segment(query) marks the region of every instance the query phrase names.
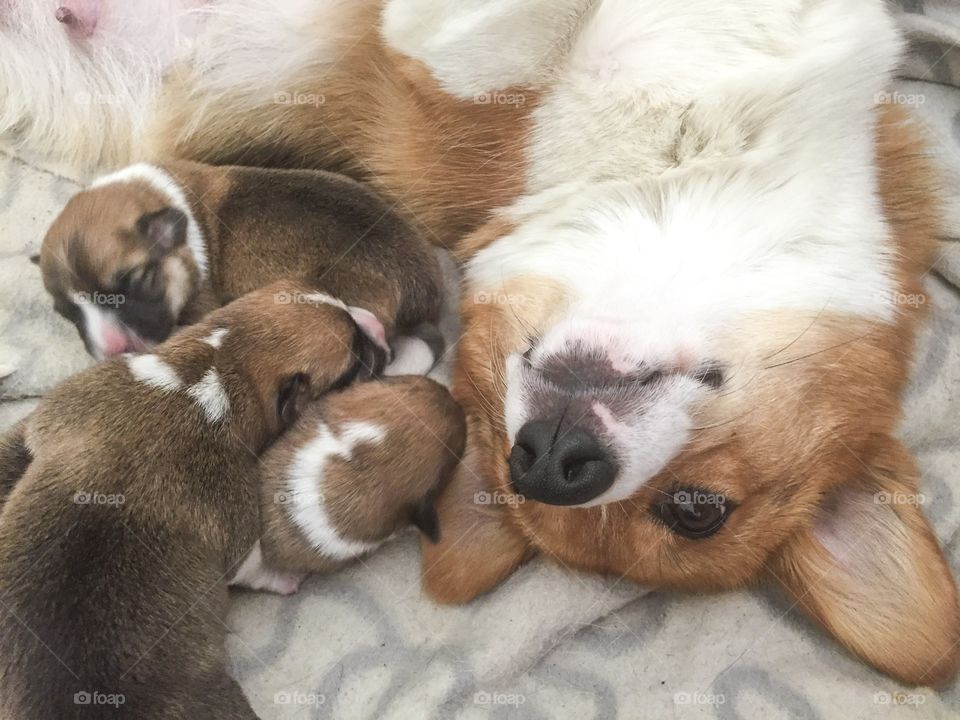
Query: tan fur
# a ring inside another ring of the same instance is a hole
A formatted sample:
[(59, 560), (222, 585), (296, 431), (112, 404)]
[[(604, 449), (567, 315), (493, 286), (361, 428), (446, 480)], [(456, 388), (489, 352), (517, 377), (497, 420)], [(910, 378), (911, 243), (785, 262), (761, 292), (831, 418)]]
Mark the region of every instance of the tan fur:
[[(378, 543), (409, 524), (416, 511), (432, 512), (433, 498), (451, 474), (462, 453), (465, 433), (463, 414), (444, 387), (424, 377), (405, 376), (355, 385), (312, 404), (288, 433), (265, 454), (263, 461), (263, 485), (261, 494), (262, 544), (264, 559), (272, 569), (300, 573), (332, 569), (344, 563), (325, 556), (312, 545), (291, 515), (298, 502), (322, 503), (332, 528), (346, 541)], [(315, 439), (321, 424), (337, 435), (348, 423), (365, 422), (384, 430), (383, 441), (359, 444), (348, 459), (336, 456), (317, 469), (320, 478), (313, 497), (299, 498), (290, 495), (289, 476), (296, 452)]]

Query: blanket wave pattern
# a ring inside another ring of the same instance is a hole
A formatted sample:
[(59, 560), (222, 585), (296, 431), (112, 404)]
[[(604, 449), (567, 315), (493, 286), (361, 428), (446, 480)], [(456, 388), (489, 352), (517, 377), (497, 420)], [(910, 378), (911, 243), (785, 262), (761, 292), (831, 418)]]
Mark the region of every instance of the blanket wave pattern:
[[(885, 718), (908, 711), (916, 718), (960, 717), (960, 682), (940, 692), (902, 687), (858, 662), (798, 615), (780, 595), (758, 590), (699, 597), (644, 590), (627, 582), (581, 575), (537, 558), (493, 593), (461, 608), (436, 607), (419, 590), (419, 555), (414, 537), (407, 534), (376, 554), (335, 575), (312, 578), (291, 598), (237, 591), (229, 619), (231, 668), (262, 718), (451, 718), (498, 717), (665, 718)], [(921, 342), (901, 433), (918, 457), (923, 477), (923, 502), (957, 575), (960, 569), (960, 191), (960, 8), (947, 0), (901, 0), (895, 9), (912, 46), (897, 87), (878, 101), (910, 104), (927, 132), (941, 171), (948, 209), (939, 261), (928, 275), (926, 297), (933, 309)], [(54, 314), (29, 255), (37, 251), (45, 229), (80, 182), (57, 168), (0, 147), (0, 430), (28, 412), (47, 389), (90, 363), (73, 328)], [(449, 340), (456, 340), (457, 325), (451, 313), (443, 329)], [(451, 290), (455, 288), (456, 272), (448, 268)]]

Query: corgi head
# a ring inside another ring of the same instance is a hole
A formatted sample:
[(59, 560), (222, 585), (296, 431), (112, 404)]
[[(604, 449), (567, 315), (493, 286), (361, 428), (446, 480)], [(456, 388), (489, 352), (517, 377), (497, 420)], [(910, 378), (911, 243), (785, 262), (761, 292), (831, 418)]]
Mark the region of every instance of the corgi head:
[(206, 252), (201, 231), (180, 185), (162, 169), (141, 163), (95, 181), (90, 187), (74, 196), (55, 220), (44, 239), (38, 260), (46, 289), (53, 297), (55, 311), (77, 326), (88, 351), (98, 359), (144, 349), (164, 341), (177, 326), (185, 309), (197, 294), (207, 269)]
[[(882, 112), (877, 145), (882, 212), (857, 216), (860, 227), (807, 224), (786, 200), (800, 189), (771, 182), (756, 168), (748, 179), (731, 174), (717, 185), (687, 177), (652, 188), (617, 181), (605, 188), (595, 186), (493, 222), (469, 240), (464, 339), (460, 342), (457, 392), (468, 413), (470, 432), (464, 467), (439, 506), (447, 537), (435, 551), (425, 547), (425, 583), (436, 598), (463, 601), (497, 582), (534, 550), (572, 567), (629, 577), (642, 584), (696, 590), (731, 588), (769, 578), (850, 648), (884, 671), (912, 683), (938, 684), (951, 678), (960, 662), (960, 622), (955, 581), (920, 506), (916, 472), (909, 453), (894, 437), (915, 328), (924, 306), (920, 281), (936, 235), (937, 206), (931, 172), (898, 112)], [(503, 493), (501, 518), (489, 519), (489, 509), (470, 507), (478, 491)], [(443, 555), (467, 530), (483, 540), (446, 562)], [(892, 251), (876, 244), (873, 233), (890, 237)]]

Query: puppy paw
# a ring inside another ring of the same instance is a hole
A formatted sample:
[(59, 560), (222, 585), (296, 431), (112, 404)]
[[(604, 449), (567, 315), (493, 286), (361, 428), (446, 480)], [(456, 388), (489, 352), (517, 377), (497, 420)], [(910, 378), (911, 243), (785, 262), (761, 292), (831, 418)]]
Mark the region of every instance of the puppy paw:
[(411, 375), (425, 375), (430, 372), (444, 352), (445, 344), (443, 336), (435, 326), (427, 324), (421, 324), (410, 335), (406, 335), (395, 338), (392, 344), (393, 358), (384, 370), (384, 374), (388, 376)]

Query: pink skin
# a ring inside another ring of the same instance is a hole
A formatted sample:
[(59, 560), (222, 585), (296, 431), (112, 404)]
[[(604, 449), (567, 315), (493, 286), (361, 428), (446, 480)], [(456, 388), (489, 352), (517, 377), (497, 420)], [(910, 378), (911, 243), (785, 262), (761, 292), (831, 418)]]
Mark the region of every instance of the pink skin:
[(375, 342), (391, 356), (391, 350), (386, 338), (385, 330), (383, 326), (373, 313), (358, 307), (352, 306), (348, 308), (350, 314), (364, 332)]
[(65, 26), (70, 37), (77, 39), (87, 39), (92, 37), (105, 9), (106, 0), (67, 0), (57, 8), (55, 14), (56, 20)]
[(148, 349), (148, 344), (133, 332), (112, 323), (104, 322), (97, 329), (96, 333), (91, 335), (91, 340), (100, 359), (108, 359), (129, 352), (142, 352)]

